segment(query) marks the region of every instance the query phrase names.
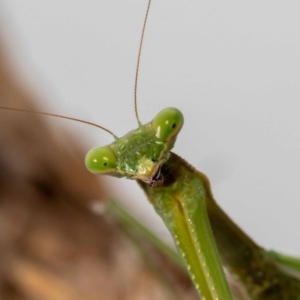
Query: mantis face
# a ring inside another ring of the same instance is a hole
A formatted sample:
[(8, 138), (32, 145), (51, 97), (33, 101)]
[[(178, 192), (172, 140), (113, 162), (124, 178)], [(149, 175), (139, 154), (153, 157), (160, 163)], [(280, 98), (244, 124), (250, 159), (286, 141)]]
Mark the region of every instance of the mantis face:
[(161, 167), (165, 161), (169, 158), (169, 154), (175, 143), (178, 134), (183, 126), (184, 120), (183, 114), (177, 108), (166, 108), (158, 113), (152, 121), (144, 125), (140, 125), (139, 128), (130, 132), (121, 138), (116, 139), (112, 144), (102, 147), (97, 147), (90, 150), (87, 154), (85, 160), (86, 167), (93, 173), (101, 175), (108, 175), (118, 177), (125, 177), (131, 179), (137, 179), (145, 182), (152, 187), (164, 181), (161, 172)]

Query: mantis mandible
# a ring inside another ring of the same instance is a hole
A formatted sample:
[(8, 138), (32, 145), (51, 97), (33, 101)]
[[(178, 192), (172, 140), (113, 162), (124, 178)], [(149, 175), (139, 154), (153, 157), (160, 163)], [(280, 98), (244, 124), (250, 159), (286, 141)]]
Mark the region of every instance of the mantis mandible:
[[(172, 170), (175, 174), (174, 165), (179, 165), (182, 167), (184, 174), (189, 174), (187, 173), (192, 172), (194, 176), (201, 181), (204, 189), (206, 193), (206, 197), (212, 200), (212, 196), (210, 191), (209, 184), (207, 180), (203, 174), (195, 172), (195, 170), (188, 165), (181, 159), (177, 155), (171, 154), (168, 160), (163, 158), (160, 164), (157, 168), (154, 173), (157, 177), (150, 179), (153, 181), (148, 181), (148, 184), (156, 185), (155, 181), (162, 181), (161, 174), (164, 175), (165, 179), (169, 178), (170, 170)], [(240, 235), (238, 230), (234, 224), (232, 225), (224, 216), (224, 214), (220, 213), (219, 209), (214, 202), (210, 201), (208, 204), (209, 215), (217, 215), (218, 220), (225, 218), (227, 221), (222, 224), (227, 224), (230, 229), (234, 228), (235, 235)], [(159, 188), (162, 184), (157, 183), (157, 187), (149, 187), (141, 182), (140, 181), (141, 186), (146, 192), (149, 198), (154, 202), (152, 198), (156, 196), (152, 192)], [(217, 244), (219, 239), (223, 239), (221, 233), (224, 226), (219, 226), (218, 230), (214, 231), (214, 233), (217, 237)], [(232, 255), (233, 256), (237, 254), (233, 251), (237, 248), (234, 244), (227, 243), (229, 244), (223, 247), (231, 247)], [(243, 245), (247, 245), (247, 242), (249, 242), (250, 246), (256, 249), (254, 252), (259, 256), (256, 251), (257, 249), (256, 246), (253, 246), (251, 243), (244, 235), (243, 237), (245, 241)], [(230, 297), (227, 292), (221, 291), (220, 294), (221, 299), (227, 299), (224, 297)], [(149, 161), (145, 160), (145, 162), (150, 170), (153, 169), (154, 164)], [(233, 261), (229, 262), (228, 257), (222, 261), (230, 266), (235, 264)], [(214, 300), (217, 296), (211, 291), (211, 295), (207, 295), (207, 298), (211, 297)], [(88, 155), (87, 161), (87, 165), (90, 165), (91, 156), (93, 152)], [(249, 263), (253, 262), (247, 258), (243, 258), (241, 254), (239, 254), (241, 260), (249, 261), (247, 262)], [(214, 223), (214, 219), (211, 217), (212, 226), (216, 228), (219, 225)], [(221, 254), (226, 253), (226, 256), (228, 256), (228, 250), (224, 251), (220, 250)], [(232, 237), (232, 233), (228, 230), (226, 235)], [(220, 286), (219, 290), (226, 290), (226, 288)], [(112, 168), (108, 170), (111, 172), (114, 169)], [(136, 174), (136, 179), (140, 179)], [(223, 276), (219, 274), (215, 277)], [(262, 297), (256, 293), (257, 297)], [(280, 299), (285, 299), (282, 295)], [(95, 171), (93, 168), (95, 168), (90, 166), (91, 169)], [(249, 271), (249, 268), (244, 267)], [(248, 252), (247, 257), (250, 255)], [(214, 285), (210, 288), (213, 289)], [(257, 277), (262, 277), (261, 275)], [(268, 299), (273, 299), (272, 297)], [(176, 130), (176, 134), (178, 133)], [(173, 138), (175, 137), (171, 135)], [(258, 260), (261, 261), (261, 259)], [(223, 284), (220, 285), (223, 286)], [(266, 299), (268, 298), (263, 298)]]

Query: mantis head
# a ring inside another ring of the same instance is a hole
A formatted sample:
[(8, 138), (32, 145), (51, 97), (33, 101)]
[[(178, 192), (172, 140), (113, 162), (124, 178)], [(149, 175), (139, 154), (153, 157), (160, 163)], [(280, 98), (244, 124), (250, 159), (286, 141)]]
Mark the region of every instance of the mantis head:
[(90, 150), (85, 157), (85, 164), (89, 171), (95, 174), (129, 178), (141, 180), (152, 186), (156, 185), (163, 181), (163, 178), (160, 170), (164, 162), (169, 158), (169, 154), (175, 143), (178, 134), (183, 126), (184, 120), (183, 114), (177, 108), (166, 108), (159, 112), (152, 121), (144, 125), (140, 125), (138, 129), (132, 131), (120, 138), (111, 144), (103, 147), (97, 147)]

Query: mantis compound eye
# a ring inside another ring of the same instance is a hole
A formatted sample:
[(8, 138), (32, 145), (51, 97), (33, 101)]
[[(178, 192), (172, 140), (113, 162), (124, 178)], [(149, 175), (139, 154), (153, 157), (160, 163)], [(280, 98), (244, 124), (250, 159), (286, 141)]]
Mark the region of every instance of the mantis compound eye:
[(110, 174), (114, 173), (116, 168), (117, 162), (117, 160), (115, 152), (108, 146), (104, 147), (96, 147), (90, 150), (87, 154), (85, 158), (85, 164), (88, 170), (93, 173), (101, 175)]
[(180, 131), (182, 127), (184, 122), (184, 118), (183, 115), (180, 110), (171, 107), (169, 108), (164, 109), (158, 113), (151, 123), (156, 135), (156, 137), (162, 141), (167, 142), (175, 138)]

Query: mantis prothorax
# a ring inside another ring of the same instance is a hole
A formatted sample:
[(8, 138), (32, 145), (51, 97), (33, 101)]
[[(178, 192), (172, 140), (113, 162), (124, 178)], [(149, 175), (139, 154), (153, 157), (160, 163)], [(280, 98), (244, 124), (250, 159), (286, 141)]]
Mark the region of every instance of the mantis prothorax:
[[(115, 142), (105, 147), (98, 147), (91, 150), (87, 155), (85, 160), (87, 168), (94, 173), (128, 178), (137, 180), (158, 213), (163, 219), (172, 234), (179, 251), (186, 262), (189, 271), (199, 293), (206, 299), (231, 299), (230, 291), (226, 282), (215, 243), (212, 235), (213, 231), (223, 263), (244, 285), (252, 299), (298, 299), (300, 294), (299, 280), (281, 270), (282, 266), (272, 259), (270, 255), (259, 247), (236, 226), (217, 205), (213, 198), (208, 180), (205, 175), (197, 171), (177, 155), (171, 152), (177, 137), (183, 124), (183, 115), (177, 108), (168, 108), (162, 111), (150, 122), (143, 126), (139, 120), (136, 107), (137, 74), (136, 76), (135, 95), (135, 109), (139, 127), (122, 138), (118, 138), (109, 131), (105, 129), (114, 136)], [(142, 41), (141, 41), (138, 61), (139, 65)]]

